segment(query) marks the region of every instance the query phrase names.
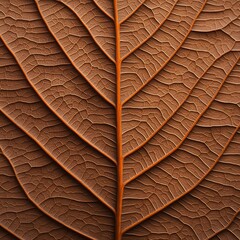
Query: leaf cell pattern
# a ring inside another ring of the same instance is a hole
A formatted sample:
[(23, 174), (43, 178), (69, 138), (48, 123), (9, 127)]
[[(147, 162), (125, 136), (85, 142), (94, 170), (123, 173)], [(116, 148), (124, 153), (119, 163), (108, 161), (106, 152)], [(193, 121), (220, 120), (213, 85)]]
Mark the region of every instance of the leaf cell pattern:
[(0, 108), (0, 239), (53, 240), (57, 239), (142, 240), (166, 239), (235, 240), (240, 239), (240, 42), (240, 0), (234, 0), (90, 0), (0, 0)]

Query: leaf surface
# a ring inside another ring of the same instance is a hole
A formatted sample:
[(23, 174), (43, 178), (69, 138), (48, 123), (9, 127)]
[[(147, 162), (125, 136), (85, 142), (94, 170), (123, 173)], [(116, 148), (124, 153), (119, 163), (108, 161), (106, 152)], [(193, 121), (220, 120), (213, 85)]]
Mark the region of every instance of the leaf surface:
[(102, 0), (84, 1), (64, 0), (37, 0), (31, 1), (3, 0), (0, 4), (0, 108), (0, 239), (101, 239), (105, 240), (142, 239), (212, 239), (216, 240), (239, 239), (240, 183), (240, 128), (240, 2), (236, 0), (229, 1), (203, 0), (116, 0), (112, 1)]

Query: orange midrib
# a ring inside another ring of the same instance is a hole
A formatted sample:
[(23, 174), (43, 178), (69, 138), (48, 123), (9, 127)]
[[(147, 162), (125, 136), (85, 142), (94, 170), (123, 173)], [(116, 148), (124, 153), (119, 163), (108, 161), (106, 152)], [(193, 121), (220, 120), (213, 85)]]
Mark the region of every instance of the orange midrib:
[(116, 51), (116, 124), (117, 146), (117, 204), (116, 208), (115, 225), (115, 239), (117, 240), (121, 240), (122, 236), (121, 225), (122, 206), (123, 188), (123, 165), (122, 142), (122, 111), (121, 94), (121, 90), (120, 86), (121, 82), (121, 67), (120, 44), (120, 26), (118, 17), (118, 13), (117, 0), (114, 0), (114, 9), (115, 29)]

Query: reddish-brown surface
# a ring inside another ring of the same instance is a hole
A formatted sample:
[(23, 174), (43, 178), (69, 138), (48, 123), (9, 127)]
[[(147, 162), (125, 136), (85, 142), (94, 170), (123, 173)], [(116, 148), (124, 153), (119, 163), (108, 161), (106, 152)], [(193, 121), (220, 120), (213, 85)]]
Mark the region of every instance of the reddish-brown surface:
[(240, 129), (240, 0), (234, 0), (90, 0), (20, 0), (0, 0), (0, 108), (0, 239), (33, 239), (52, 240), (59, 239), (139, 240), (211, 239), (228, 240), (240, 239)]

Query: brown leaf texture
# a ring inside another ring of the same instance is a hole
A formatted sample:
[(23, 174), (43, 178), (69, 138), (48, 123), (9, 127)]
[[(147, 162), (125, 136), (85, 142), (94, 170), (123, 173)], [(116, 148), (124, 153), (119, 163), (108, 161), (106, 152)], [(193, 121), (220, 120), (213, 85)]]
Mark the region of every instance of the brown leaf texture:
[(65, 239), (133, 240), (196, 239), (231, 240), (240, 239), (240, 55), (240, 0), (234, 0), (91, 0), (20, 0), (1, 0), (0, 5), (0, 167), (0, 239), (46, 240)]

